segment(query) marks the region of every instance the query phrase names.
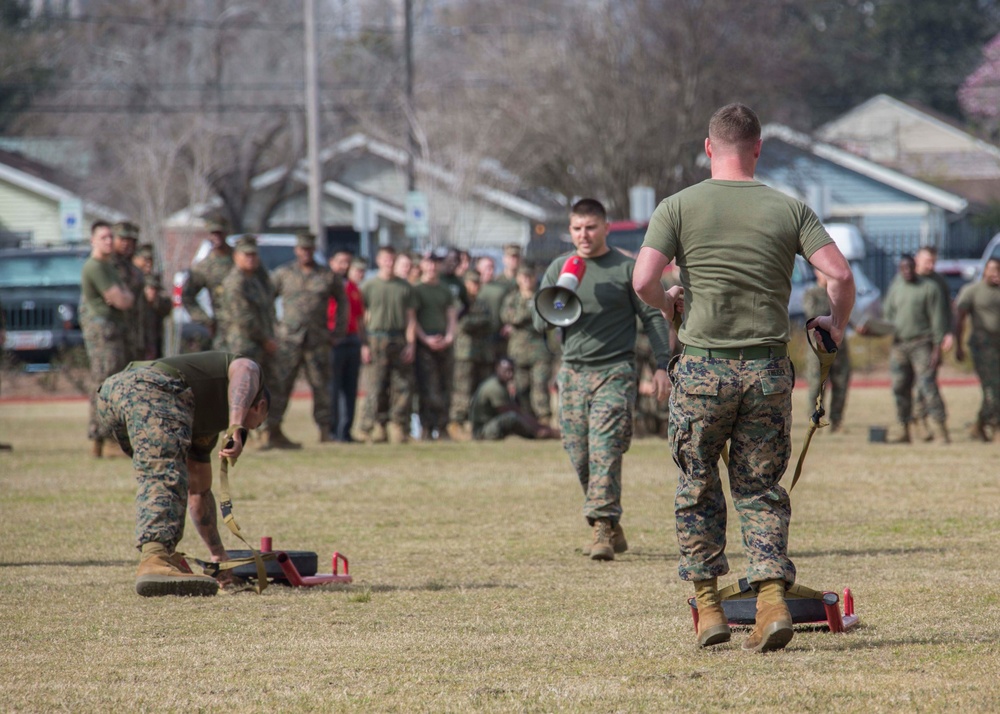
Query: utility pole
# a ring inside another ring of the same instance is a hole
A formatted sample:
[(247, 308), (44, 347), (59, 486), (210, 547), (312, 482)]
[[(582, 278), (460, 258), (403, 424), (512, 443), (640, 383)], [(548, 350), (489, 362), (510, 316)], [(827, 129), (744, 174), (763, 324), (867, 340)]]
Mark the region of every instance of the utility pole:
[(309, 229), (317, 238), (317, 248), (323, 254), (326, 250), (326, 234), (322, 220), (322, 195), (321, 188), (322, 180), (319, 156), (319, 144), (320, 140), (319, 117), (317, 42), (315, 0), (304, 0), (305, 66), (305, 103), (307, 126), (308, 198)]
[(406, 83), (406, 113), (408, 129), (408, 141), (407, 154), (408, 158), (407, 171), (408, 190), (412, 192), (416, 189), (415, 166), (416, 140), (414, 125), (415, 119), (413, 97), (414, 72), (413, 59), (413, 33), (412, 0), (405, 0), (405, 61)]

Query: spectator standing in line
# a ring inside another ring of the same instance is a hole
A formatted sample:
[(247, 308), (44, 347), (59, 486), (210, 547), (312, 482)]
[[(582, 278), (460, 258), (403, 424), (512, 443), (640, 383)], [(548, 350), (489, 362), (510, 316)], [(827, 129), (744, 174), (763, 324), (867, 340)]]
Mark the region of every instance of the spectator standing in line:
[[(354, 419), (361, 365), (361, 345), (366, 342), (364, 320), (364, 303), (359, 287), (364, 278), (368, 262), (353, 257), (350, 252), (341, 250), (335, 253), (330, 260), (330, 268), (340, 279), (344, 286), (348, 309), (346, 333), (342, 339), (333, 339), (331, 355), (330, 407), (331, 411), (331, 439), (336, 442), (349, 443), (353, 441), (351, 430)], [(339, 304), (334, 297), (328, 302), (327, 327), (333, 336)]]
[[(453, 247), (448, 248), (439, 270), (441, 282), (451, 290), (454, 298), (460, 302), (459, 311), (464, 310), (470, 303), (464, 282), (464, 275), (468, 267), (468, 254)], [(464, 254), (466, 262), (464, 267), (460, 267), (460, 261)]]
[[(520, 263), (520, 246), (516, 244), (506, 244), (503, 248), (503, 255), (504, 271), (484, 284), (480, 292), (480, 298), (489, 305), (492, 319), (494, 354), (499, 355), (506, 355), (508, 350), (509, 328), (505, 325), (501, 315), (503, 301), (509, 294), (517, 289), (516, 282), (516, 268)], [(486, 259), (493, 265), (492, 259)]]
[[(965, 286), (959, 294), (956, 303), (955, 335), (956, 359), (963, 361), (965, 354), (963, 338), (966, 321), (971, 320), (971, 333), (969, 337), (969, 347), (974, 367), (981, 384), (982, 402), (975, 422), (970, 429), (970, 436), (977, 441), (997, 440), (1000, 435), (1000, 259), (994, 258), (987, 262), (981, 280)], [(991, 429), (991, 437), (986, 431)]]
[[(591, 540), (581, 549), (590, 559), (608, 561), (629, 549), (622, 524), (622, 459), (632, 440), (637, 381), (635, 367), (636, 318), (640, 317), (650, 334), (659, 363), (655, 378), (658, 398), (665, 398), (667, 387), (666, 361), (669, 355), (669, 328), (661, 314), (641, 302), (632, 287), (634, 260), (607, 245), (608, 225), (605, 208), (598, 200), (587, 198), (574, 203), (569, 213), (569, 231), (575, 250), (556, 258), (549, 266), (540, 282), (540, 290), (555, 285), (568, 259), (581, 258), (586, 268), (576, 292), (583, 310), (579, 320), (563, 329), (562, 361), (557, 377), (560, 402), (559, 426), (563, 444), (585, 496), (582, 513), (592, 531)], [(535, 328), (541, 332), (548, 327), (536, 310), (533, 317)]]
[(154, 359), (163, 356), (163, 321), (170, 313), (172, 306), (171, 297), (163, 288), (162, 277), (155, 269), (154, 249), (152, 244), (144, 243), (137, 247), (133, 263), (143, 275), (142, 297), (138, 301), (141, 307), (142, 351), (142, 359)]
[(123, 283), (134, 296), (132, 307), (125, 314), (125, 328), (123, 335), (126, 362), (144, 358), (145, 312), (143, 308), (145, 278), (141, 271), (133, 264), (140, 229), (132, 222), (124, 221), (115, 224), (112, 228), (113, 237), (114, 262)]
[[(941, 343), (941, 356), (951, 350), (954, 343), (953, 313), (950, 289), (945, 278), (935, 271), (938, 250), (932, 246), (922, 246), (914, 256), (915, 270), (918, 276), (933, 282), (941, 296), (940, 307), (946, 331)], [(931, 441), (934, 437), (934, 432), (928, 423), (929, 409), (928, 404), (934, 398), (925, 393), (923, 384), (918, 381), (914, 396), (913, 417), (914, 434), (924, 441)], [(940, 394), (938, 379), (939, 360), (933, 375), (934, 384)]]
[[(846, 333), (828, 374), (830, 393), (828, 413), (831, 432), (837, 432), (841, 427), (851, 374), (850, 348)], [(831, 306), (828, 293), (828, 279), (824, 273), (816, 270), (816, 283), (803, 294), (803, 309), (807, 319), (831, 314)], [(821, 387), (825, 389), (825, 385), (820, 384), (820, 365), (818, 359), (807, 359), (807, 378), (809, 386), (808, 408), (811, 412), (815, 405)]]
[(550, 425), (552, 416), (550, 386), (552, 379), (552, 356), (549, 352), (544, 336), (535, 330), (532, 319), (534, 298), (536, 287), (536, 277), (531, 267), (522, 265), (518, 268), (516, 278), (517, 289), (509, 293), (504, 299), (501, 310), (501, 318), (508, 330), (508, 353), (515, 366), (514, 380), (519, 403), (522, 408), (530, 411), (541, 425)]
[[(664, 199), (654, 211), (635, 268), (634, 284), (641, 298), (671, 321), (677, 308), (685, 314), (679, 336), (684, 352), (671, 362), (670, 448), (680, 470), (675, 502), (676, 529), (680, 550), (679, 576), (694, 583), (698, 615), (697, 643), (703, 647), (730, 641), (730, 631), (717, 588), (717, 578), (730, 570), (725, 553), (727, 506), (718, 466), (723, 447), (730, 443), (728, 474), (747, 560), (747, 579), (757, 594), (755, 626), (742, 649), (763, 652), (784, 648), (793, 636), (792, 618), (785, 602), (785, 588), (795, 580), (795, 568), (787, 553), (791, 508), (787, 492), (778, 484), (789, 462), (794, 369), (786, 351), (790, 336), (788, 302), (795, 257), (799, 253), (827, 276), (832, 315), (818, 317), (815, 324), (840, 345), (854, 301), (853, 277), (848, 264), (811, 208), (753, 179), (761, 148), (761, 126), (756, 114), (746, 105), (730, 104), (713, 113), (704, 150), (711, 163), (711, 178)], [(676, 257), (683, 285), (665, 290), (661, 282), (664, 267)]]
[[(206, 226), (211, 244), (211, 250), (206, 258), (191, 267), (182, 291), (182, 303), (193, 322), (206, 328), (212, 339), (212, 345), (216, 350), (225, 348), (223, 342), (225, 330), (222, 313), (222, 284), (234, 266), (233, 249), (225, 240), (230, 227), (224, 219), (206, 220)], [(211, 317), (198, 303), (197, 296), (203, 288), (207, 291), (212, 312)]]
[(478, 388), (472, 400), (470, 411), (473, 440), (501, 440), (513, 435), (529, 439), (539, 439), (558, 438), (560, 434), (546, 425), (541, 424), (528, 412), (519, 406), (515, 397), (514, 372), (514, 364), (509, 358), (501, 357), (497, 362), (494, 375), (486, 379)]
[(465, 285), (471, 304), (460, 314), (456, 330), (454, 381), (447, 432), (451, 439), (458, 441), (468, 441), (472, 431), (468, 428), (469, 410), (472, 397), (481, 382), (489, 377), (493, 369), (492, 317), (489, 307), (479, 296), (481, 282), (478, 270), (469, 268), (465, 275)]
[(413, 364), (415, 357), (417, 299), (413, 288), (406, 280), (393, 275), (397, 252), (390, 246), (381, 246), (376, 255), (377, 274), (362, 284), (361, 291), (367, 310), (366, 332), (369, 343), (362, 345), (362, 362), (366, 365), (367, 381), (367, 393), (359, 431), (360, 439), (370, 443), (381, 443), (389, 440), (396, 444), (408, 441), (409, 424), (414, 388), (414, 375)]
[(112, 228), (107, 222), (97, 221), (91, 227), (91, 253), (81, 270), (81, 313), (86, 316), (81, 323), (92, 383), (88, 425), (88, 439), (92, 441), (92, 456), (99, 458), (104, 454), (104, 441), (111, 436), (98, 420), (96, 400), (98, 387), (109, 376), (122, 370), (127, 363), (124, 333), (127, 329), (126, 318), (135, 301), (135, 296), (124, 283), (115, 263)]
[(449, 401), (452, 390), (454, 366), (454, 343), (457, 319), (456, 301), (448, 287), (440, 281), (438, 273), (441, 258), (430, 252), (423, 256), (420, 263), (421, 281), (415, 288), (417, 301), (416, 318), (417, 347), (416, 352), (416, 372), (419, 395), (419, 414), (422, 427), (422, 439), (449, 438), (446, 430), (449, 416)]
[[(219, 324), (225, 331), (217, 336), (225, 344), (231, 346), (231, 351), (251, 359), (261, 367), (265, 383), (269, 387), (277, 383), (272, 364), (278, 349), (275, 328), (274, 298), (269, 281), (266, 285), (260, 278), (260, 261), (256, 236), (247, 233), (237, 240), (233, 254), (234, 267), (221, 283), (220, 311), (226, 318)], [(274, 446), (265, 430), (262, 448), (270, 448)]]
[[(936, 380), (936, 371), (940, 363), (942, 346), (948, 326), (941, 308), (942, 294), (931, 279), (916, 274), (914, 257), (905, 254), (899, 261), (899, 274), (890, 285), (883, 307), (885, 320), (893, 325), (893, 344), (891, 349), (889, 367), (897, 415), (897, 425), (889, 435), (888, 441), (892, 443), (909, 443), (911, 439), (911, 426), (913, 422), (913, 392), (915, 385), (927, 401), (927, 411), (940, 438), (947, 444), (950, 440), (946, 420), (945, 406), (940, 396)], [(866, 334), (866, 329), (859, 327), (859, 334)]]
[[(282, 317), (276, 328), (278, 350), (273, 361), (275, 388), (267, 422), (268, 435), (266, 443), (275, 448), (294, 448), (295, 444), (283, 432), (281, 425), (299, 371), (303, 369), (313, 395), (313, 419), (319, 431), (319, 442), (330, 442), (331, 421), (330, 386), (331, 340), (338, 340), (345, 335), (349, 308), (342, 281), (325, 265), (315, 260), (316, 236), (308, 231), (296, 235), (295, 260), (276, 269), (270, 277), (275, 297), (282, 298)], [(327, 326), (327, 313), (330, 300), (335, 300), (338, 306), (332, 333)]]

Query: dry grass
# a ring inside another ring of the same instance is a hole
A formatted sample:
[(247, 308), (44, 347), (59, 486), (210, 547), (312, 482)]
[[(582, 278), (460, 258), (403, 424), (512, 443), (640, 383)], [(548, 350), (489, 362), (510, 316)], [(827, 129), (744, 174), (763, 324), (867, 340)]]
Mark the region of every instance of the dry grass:
[[(852, 393), (847, 433), (817, 436), (794, 500), (792, 551), (803, 584), (822, 589), (852, 588), (863, 626), (845, 635), (800, 631), (785, 651), (765, 656), (743, 654), (738, 631), (732, 644), (701, 652), (694, 647), (687, 585), (677, 580), (672, 517), (673, 468), (662, 440), (639, 440), (626, 458), (624, 522), (632, 549), (613, 563), (593, 563), (578, 554), (587, 532), (579, 513), (580, 495), (566, 458), (555, 443), (450, 444), (401, 447), (320, 447), (308, 422), (308, 401), (293, 402), (288, 432), (306, 434), (307, 448), (298, 454), (247, 454), (232, 475), (236, 515), (252, 536), (271, 535), (279, 547), (319, 551), (323, 572), (334, 549), (349, 555), (355, 584), (198, 599), (140, 599), (132, 591), (136, 553), (131, 547), (134, 485), (128, 461), (86, 458), (84, 403), (0, 404), (0, 440), (14, 442), (15, 451), (0, 454), (0, 638), (0, 710), (7, 711), (643, 711), (731, 712), (782, 709), (801, 712), (994, 711), (1000, 701), (1000, 638), (998, 554), (1000, 499), (996, 444), (886, 446), (867, 444), (868, 425), (892, 421), (888, 390), (866, 389)], [(955, 387), (945, 391), (956, 431), (971, 418), (979, 402), (976, 388)], [(737, 531), (729, 540), (735, 578), (743, 564)], [(795, 444), (801, 444), (805, 396), (798, 390)], [(191, 528), (182, 548), (205, 555)]]

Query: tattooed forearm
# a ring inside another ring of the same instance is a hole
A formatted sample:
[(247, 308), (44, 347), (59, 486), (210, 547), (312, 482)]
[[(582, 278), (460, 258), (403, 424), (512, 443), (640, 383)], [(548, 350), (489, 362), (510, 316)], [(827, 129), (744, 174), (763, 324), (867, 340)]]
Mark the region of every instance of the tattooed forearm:
[(239, 360), (234, 362), (231, 371), (229, 385), (229, 395), (230, 411), (243, 417), (250, 408), (260, 386), (260, 375), (258, 365), (248, 360)]

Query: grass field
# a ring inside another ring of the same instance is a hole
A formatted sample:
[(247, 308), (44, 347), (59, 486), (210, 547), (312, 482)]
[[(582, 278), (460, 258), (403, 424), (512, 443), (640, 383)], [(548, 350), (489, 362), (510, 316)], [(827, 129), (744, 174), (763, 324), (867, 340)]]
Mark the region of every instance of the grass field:
[[(559, 444), (525, 442), (391, 446), (319, 446), (309, 422), (307, 399), (293, 402), (286, 431), (305, 435), (306, 449), (296, 453), (247, 453), (231, 475), (236, 517), (251, 537), (272, 536), (277, 547), (318, 551), (323, 573), (334, 549), (348, 555), (354, 584), (295, 590), (283, 587), (206, 599), (140, 599), (133, 591), (137, 556), (132, 546), (134, 482), (127, 459), (92, 460), (86, 455), (84, 402), (0, 403), (0, 441), (13, 442), (14, 452), (0, 452), (0, 711), (97, 711), (658, 712), (991, 712), (1000, 708), (1000, 493), (999, 444), (970, 443), (960, 431), (979, 405), (976, 387), (945, 388), (956, 444), (869, 445), (868, 425), (892, 422), (888, 389), (857, 389), (851, 394), (846, 432), (815, 437), (802, 482), (794, 489), (791, 549), (801, 583), (817, 589), (852, 589), (862, 625), (843, 635), (800, 630), (786, 650), (761, 657), (739, 650), (747, 631), (736, 631), (732, 643), (704, 651), (696, 649), (689, 609), (690, 586), (677, 580), (672, 508), (675, 473), (663, 440), (639, 439), (625, 458), (623, 523), (632, 549), (612, 563), (591, 562), (578, 551), (589, 535), (580, 514), (581, 493)], [(805, 389), (796, 390), (795, 456), (805, 433)], [(734, 582), (744, 563), (731, 516), (730, 552)], [(207, 554), (190, 526), (181, 548), (199, 556)]]

